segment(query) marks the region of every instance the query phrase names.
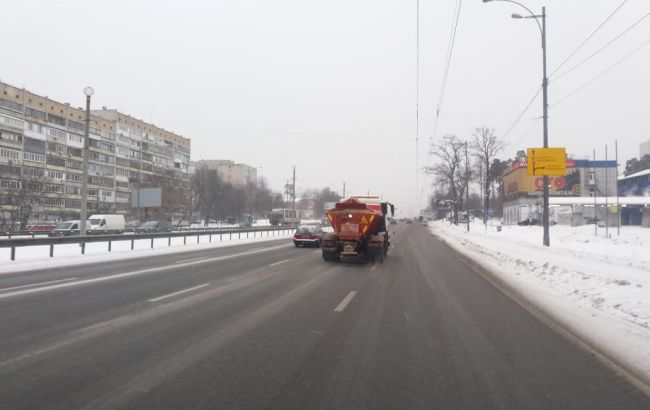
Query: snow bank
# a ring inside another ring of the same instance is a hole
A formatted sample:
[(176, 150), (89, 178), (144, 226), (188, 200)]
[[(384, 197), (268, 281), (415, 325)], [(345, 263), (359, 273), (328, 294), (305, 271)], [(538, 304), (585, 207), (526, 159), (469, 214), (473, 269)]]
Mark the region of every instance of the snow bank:
[(37, 269), (42, 269), (116, 260), (122, 260), (162, 254), (178, 253), (250, 243), (291, 238), (293, 230), (277, 230), (261, 236), (258, 231), (254, 237), (252, 231), (247, 238), (244, 232), (241, 236), (237, 233), (218, 235), (212, 235), (212, 243), (207, 235), (201, 235), (198, 244), (196, 235), (188, 235), (186, 244), (183, 243), (183, 237), (172, 238), (170, 247), (167, 238), (154, 238), (154, 248), (152, 249), (150, 239), (134, 240), (134, 251), (130, 249), (131, 241), (118, 241), (112, 243), (112, 249), (109, 254), (107, 242), (86, 243), (85, 255), (81, 255), (80, 244), (63, 244), (54, 246), (54, 258), (49, 258), (49, 246), (16, 247), (16, 261), (10, 261), (10, 248), (0, 248), (0, 274), (29, 271)]
[(429, 222), (429, 229), (456, 249), (487, 268), (500, 279), (583, 338), (607, 352), (608, 356), (615, 357), (647, 382), (650, 381), (650, 229), (638, 227), (622, 227), (618, 237), (615, 228), (609, 230), (611, 238), (606, 238), (604, 229), (600, 228), (596, 237), (593, 225), (577, 227), (553, 226), (550, 232), (551, 248), (542, 247), (542, 227), (503, 226), (500, 233), (495, 225), (486, 227), (480, 222), (471, 223), (469, 234), (465, 225), (454, 226), (445, 221)]

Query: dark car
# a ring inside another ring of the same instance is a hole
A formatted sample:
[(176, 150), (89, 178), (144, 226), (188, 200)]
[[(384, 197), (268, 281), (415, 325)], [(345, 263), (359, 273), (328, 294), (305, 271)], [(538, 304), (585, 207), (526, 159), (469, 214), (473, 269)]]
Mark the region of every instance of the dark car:
[(144, 223), (137, 228), (136, 232), (142, 233), (161, 232), (168, 232), (172, 230), (171, 225), (169, 222), (162, 220), (155, 221), (148, 221)]
[(293, 237), (293, 240), (296, 247), (305, 246), (311, 246), (320, 247), (321, 240), (324, 232), (321, 227), (317, 226), (299, 226), (296, 231)]

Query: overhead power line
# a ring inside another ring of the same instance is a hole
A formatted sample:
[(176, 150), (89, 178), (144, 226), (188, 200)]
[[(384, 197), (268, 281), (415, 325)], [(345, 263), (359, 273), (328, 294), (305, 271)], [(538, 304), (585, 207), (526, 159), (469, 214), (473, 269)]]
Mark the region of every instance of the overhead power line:
[(553, 78), (551, 78), (555, 81), (563, 77), (582, 65), (606, 49), (630, 31), (648, 17), (650, 16), (650, 12), (649, 12), (643, 16), (622, 32), (603, 46), (587, 57), (567, 70)]
[(433, 138), (435, 139), (437, 132), (438, 122), (444, 98), (449, 70), (452, 58), (456, 34), (459, 22), (459, 18), (462, 4), (462, 0), (457, 0), (456, 6), (452, 18), (452, 28), (450, 32), (450, 36), (448, 45), (446, 63), (445, 69), (443, 75), (441, 88), (436, 110), (434, 125)]
[(502, 138), (506, 138), (510, 133), (513, 130), (523, 117), (533, 103), (537, 98), (542, 90), (542, 89), (540, 86), (524, 108), (518, 116), (513, 122), (504, 134)]
[(590, 85), (608, 73), (622, 63), (627, 60), (640, 51), (650, 43), (650, 38), (622, 58), (594, 77), (585, 83), (568, 94), (561, 98), (548, 108), (553, 108), (564, 101), (577, 93)]
[(557, 67), (551, 72), (550, 77), (551, 77), (571, 59), (591, 38), (612, 18), (625, 4), (629, 0), (623, 0), (610, 15), (608, 15), (606, 19), (600, 24), (596, 28), (583, 42), (560, 63), (558, 67)]

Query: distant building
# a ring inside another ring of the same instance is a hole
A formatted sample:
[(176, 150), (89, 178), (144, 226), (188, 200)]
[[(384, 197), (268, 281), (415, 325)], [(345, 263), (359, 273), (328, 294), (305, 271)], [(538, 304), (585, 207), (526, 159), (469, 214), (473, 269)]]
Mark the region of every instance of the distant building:
[(237, 163), (231, 160), (202, 160), (191, 163), (194, 168), (205, 167), (209, 169), (216, 170), (219, 177), (223, 182), (229, 183), (234, 186), (243, 187), (247, 186), (249, 184), (255, 184), (257, 180), (257, 168), (245, 164)]
[[(584, 219), (594, 218), (594, 208), (585, 208), (575, 212), (571, 205), (571, 197), (575, 197), (575, 206), (585, 202), (576, 198), (592, 197), (615, 196), (617, 191), (617, 172), (616, 161), (597, 161), (568, 159), (566, 163), (567, 169), (566, 175), (549, 177), (550, 197), (564, 197), (568, 200), (563, 201), (563, 207), (552, 207), (550, 211), (551, 220), (560, 223), (582, 224)], [(543, 176), (528, 176), (527, 161), (519, 161), (514, 163), (502, 174), (502, 182), (505, 196), (504, 209), (504, 224), (516, 224), (527, 219), (541, 221), (543, 188)], [(571, 212), (567, 212), (566, 206), (570, 208)]]
[(640, 159), (644, 157), (644, 155), (650, 155), (650, 140), (647, 141), (640, 144)]
[[(26, 216), (28, 222), (78, 219), (84, 193), (88, 202), (89, 215), (96, 212), (109, 213), (136, 214), (131, 206), (131, 191), (140, 180), (145, 187), (148, 180), (151, 186), (159, 186), (155, 180), (167, 181), (175, 180), (175, 187), (189, 187), (190, 140), (114, 110), (93, 110), (90, 116), (88, 164), (88, 187), (85, 193), (81, 192), (85, 127), (85, 111), (14, 86), (0, 82), (0, 211), (1, 221), (13, 220), (12, 214), (20, 213)], [(170, 195), (163, 193), (162, 210), (167, 218), (179, 217), (185, 214), (185, 206), (178, 201), (169, 202)]]

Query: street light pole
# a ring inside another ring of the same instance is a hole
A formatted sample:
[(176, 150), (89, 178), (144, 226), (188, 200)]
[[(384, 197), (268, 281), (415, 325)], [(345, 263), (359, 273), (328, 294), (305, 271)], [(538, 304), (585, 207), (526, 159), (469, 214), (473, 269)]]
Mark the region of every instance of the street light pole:
[[(543, 136), (543, 147), (548, 149), (548, 86), (547, 69), (546, 46), (546, 16), (545, 7), (542, 7), (542, 40), (543, 62)], [(550, 246), (549, 211), (549, 179), (548, 175), (544, 175), (543, 178), (544, 187), (543, 194), (543, 223), (544, 227), (543, 238), (543, 246)]]
[[(543, 80), (542, 84), (543, 92), (543, 147), (548, 149), (548, 87), (547, 68), (546, 45), (546, 14), (545, 7), (542, 7), (542, 15), (535, 15), (528, 7), (514, 0), (483, 0), (484, 3), (495, 1), (501, 1), (515, 4), (525, 9), (530, 14), (526, 16), (522, 16), (518, 14), (512, 14), (512, 18), (518, 19), (529, 18), (534, 18), (540, 30), (542, 42), (543, 66)], [(548, 247), (550, 244), (549, 219), (549, 179), (548, 175), (543, 175), (543, 245)]]
[(84, 93), (86, 96), (85, 132), (83, 152), (83, 162), (82, 166), (83, 174), (81, 192), (82, 200), (81, 198), (80, 221), (80, 235), (86, 235), (87, 205), (88, 168), (89, 131), (90, 123), (90, 103), (91, 97), (94, 93), (93, 87), (84, 87)]

